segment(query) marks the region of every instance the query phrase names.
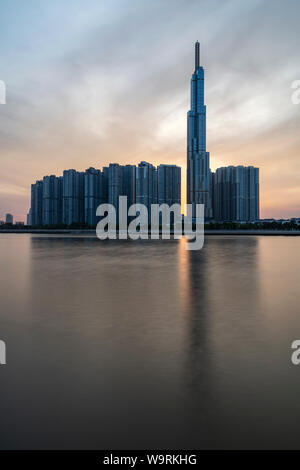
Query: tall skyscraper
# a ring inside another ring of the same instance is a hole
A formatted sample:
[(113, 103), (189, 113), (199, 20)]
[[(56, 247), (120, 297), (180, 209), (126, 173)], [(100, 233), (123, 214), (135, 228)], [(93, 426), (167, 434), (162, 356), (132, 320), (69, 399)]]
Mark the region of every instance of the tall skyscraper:
[(195, 44), (195, 69), (191, 79), (191, 108), (187, 116), (187, 202), (193, 205), (193, 216), (196, 216), (195, 204), (205, 204), (205, 217), (208, 218), (212, 217), (212, 212), (210, 188), (210, 171), (209, 154), (206, 150), (206, 107), (204, 103), (204, 70), (200, 63), (200, 45), (198, 41)]
[(252, 166), (247, 167), (241, 166), (230, 166), (217, 169), (213, 177), (214, 219), (224, 221), (255, 221), (259, 219), (259, 169)]

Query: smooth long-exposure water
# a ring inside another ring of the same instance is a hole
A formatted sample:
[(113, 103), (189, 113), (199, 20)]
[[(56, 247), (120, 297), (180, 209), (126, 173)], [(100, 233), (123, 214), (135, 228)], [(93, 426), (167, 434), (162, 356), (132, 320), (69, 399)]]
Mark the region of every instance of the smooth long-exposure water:
[(299, 448), (300, 422), (300, 367), (291, 363), (291, 342), (300, 338), (300, 237), (208, 236), (202, 251), (186, 251), (184, 241), (102, 241), (82, 236), (49, 236), (22, 234), (0, 234), (0, 339), (5, 341), (7, 349), (7, 364), (0, 367), (0, 449), (93, 448), (101, 449), (172, 448)]

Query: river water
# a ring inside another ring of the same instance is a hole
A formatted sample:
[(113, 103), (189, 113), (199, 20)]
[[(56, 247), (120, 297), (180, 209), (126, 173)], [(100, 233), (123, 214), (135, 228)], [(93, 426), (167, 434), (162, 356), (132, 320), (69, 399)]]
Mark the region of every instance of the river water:
[(0, 339), (6, 342), (7, 364), (0, 367), (0, 449), (123, 449), (300, 448), (300, 367), (291, 363), (291, 342), (300, 337), (300, 238), (273, 236), (207, 236), (202, 251), (186, 251), (184, 241), (104, 241), (84, 236), (71, 236), (16, 234), (0, 234)]

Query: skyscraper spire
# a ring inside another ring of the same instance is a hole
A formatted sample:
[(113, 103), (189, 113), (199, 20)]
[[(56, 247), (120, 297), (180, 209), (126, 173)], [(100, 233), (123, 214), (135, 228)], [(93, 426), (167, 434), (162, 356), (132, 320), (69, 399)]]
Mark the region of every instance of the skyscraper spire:
[(195, 71), (197, 70), (200, 65), (200, 45), (199, 41), (196, 41), (195, 46)]

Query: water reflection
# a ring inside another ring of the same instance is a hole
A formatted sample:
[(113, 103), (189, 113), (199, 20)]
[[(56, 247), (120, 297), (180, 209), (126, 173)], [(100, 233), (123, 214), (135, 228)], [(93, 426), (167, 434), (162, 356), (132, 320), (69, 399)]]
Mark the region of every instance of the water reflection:
[[(186, 251), (184, 241), (104, 242), (88, 237), (9, 235), (9, 239), (0, 237), (0, 260), (6, 267), (1, 273), (1, 337), (8, 342), (8, 366), (1, 370), (1, 392), (0, 411), (5, 431), (0, 432), (0, 445), (4, 448), (210, 448), (290, 446), (299, 432), (300, 412), (298, 401), (300, 375), (289, 363), (289, 343), (300, 330), (298, 317), (299, 239), (259, 237), (207, 237), (202, 251)], [(285, 257), (281, 270), (278, 255), (281, 249)]]

